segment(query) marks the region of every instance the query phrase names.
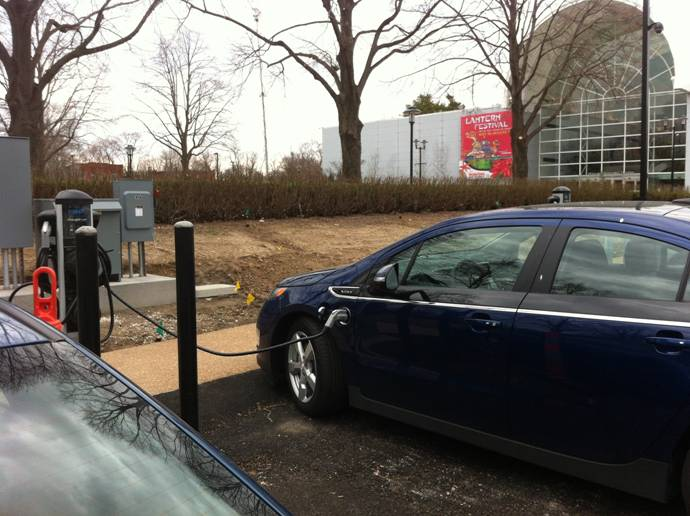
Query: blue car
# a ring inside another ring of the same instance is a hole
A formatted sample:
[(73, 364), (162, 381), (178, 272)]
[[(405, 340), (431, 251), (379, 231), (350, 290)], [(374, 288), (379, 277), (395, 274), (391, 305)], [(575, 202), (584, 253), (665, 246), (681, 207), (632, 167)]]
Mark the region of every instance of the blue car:
[(0, 513), (10, 515), (171, 514), (243, 514), (252, 515), (289, 514), (282, 506), (183, 422), (89, 351), (17, 307), (0, 300)]
[(350, 405), (559, 471), (662, 502), (680, 491), (690, 500), (690, 285), (690, 210), (685, 203), (619, 202), (537, 206), (485, 212), (448, 220), (413, 235), (348, 266), (284, 279), (263, 307), (257, 323), (261, 348), (320, 331), (322, 318), (334, 309), (347, 308), (351, 317), (320, 338), (258, 355), (259, 364), (275, 380), (285, 380), (297, 408), (312, 416), (332, 413)]

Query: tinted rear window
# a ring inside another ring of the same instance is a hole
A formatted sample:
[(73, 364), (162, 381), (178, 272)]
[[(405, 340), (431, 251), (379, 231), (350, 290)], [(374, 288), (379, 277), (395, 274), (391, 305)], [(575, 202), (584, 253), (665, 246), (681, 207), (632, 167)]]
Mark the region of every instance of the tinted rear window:
[(0, 349), (0, 511), (4, 514), (235, 514), (265, 514), (273, 512), (231, 472), (130, 389), (66, 342)]

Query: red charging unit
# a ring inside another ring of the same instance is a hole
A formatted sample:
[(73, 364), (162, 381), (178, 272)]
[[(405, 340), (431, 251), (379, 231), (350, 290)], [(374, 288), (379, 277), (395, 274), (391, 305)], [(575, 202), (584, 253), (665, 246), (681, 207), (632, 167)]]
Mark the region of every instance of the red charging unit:
[[(62, 332), (63, 326), (58, 317), (57, 284), (56, 272), (51, 268), (43, 266), (36, 269), (33, 273), (32, 282), (33, 280), (33, 295), (34, 315)], [(48, 276), (51, 288), (51, 293), (47, 296), (41, 296), (39, 285), (39, 277), (44, 274)]]

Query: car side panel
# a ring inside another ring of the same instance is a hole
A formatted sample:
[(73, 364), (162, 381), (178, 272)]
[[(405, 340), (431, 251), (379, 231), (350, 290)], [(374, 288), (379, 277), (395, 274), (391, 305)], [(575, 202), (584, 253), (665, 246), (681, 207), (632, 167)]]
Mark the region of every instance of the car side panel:
[[(558, 452), (598, 462), (623, 464), (644, 456), (679, 412), (690, 403), (690, 352), (661, 353), (649, 339), (668, 333), (690, 338), (690, 304), (680, 302), (606, 298), (548, 293), (565, 238), (556, 235), (544, 263), (535, 287), (519, 307), (515, 322), (510, 374), (510, 435), (513, 439)], [(627, 232), (658, 239), (688, 249), (690, 244), (687, 240), (643, 228), (597, 222), (564, 222), (559, 230), (566, 234), (573, 227), (586, 227)]]

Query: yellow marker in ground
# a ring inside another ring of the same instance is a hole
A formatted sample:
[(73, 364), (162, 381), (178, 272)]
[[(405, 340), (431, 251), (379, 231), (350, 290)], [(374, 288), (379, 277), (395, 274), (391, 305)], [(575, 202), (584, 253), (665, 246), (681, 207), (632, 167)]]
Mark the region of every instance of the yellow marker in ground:
[(248, 293), (246, 300), (246, 304), (248, 305), (252, 304), (255, 300), (256, 299), (254, 295), (250, 293)]
[(240, 281), (239, 280), (236, 282), (236, 286), (235, 286), (237, 291), (239, 291), (241, 287), (240, 285)]

